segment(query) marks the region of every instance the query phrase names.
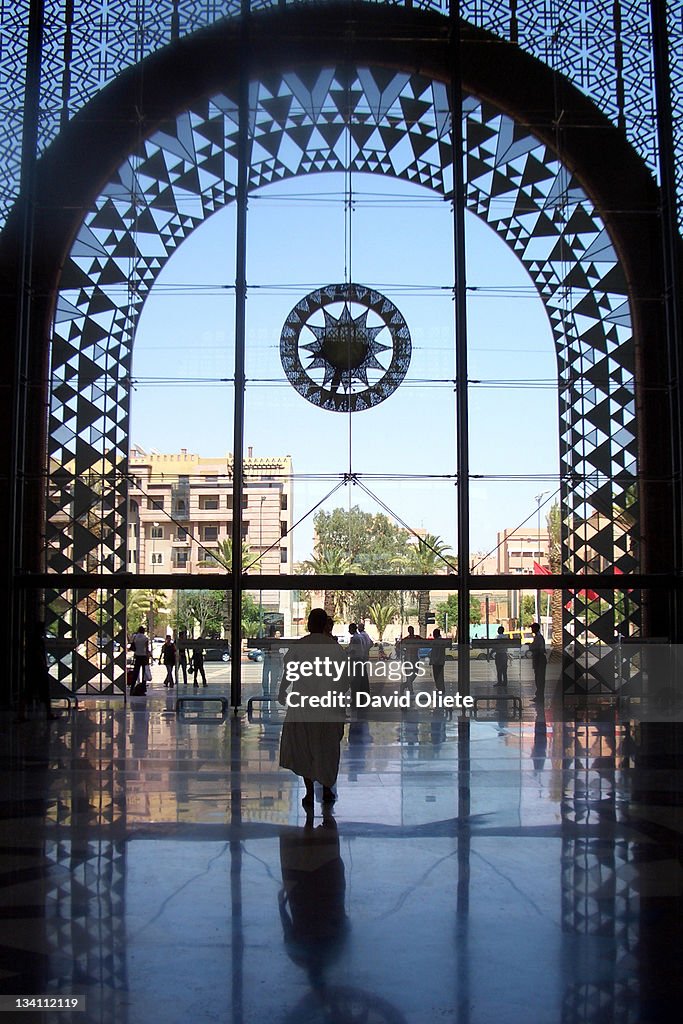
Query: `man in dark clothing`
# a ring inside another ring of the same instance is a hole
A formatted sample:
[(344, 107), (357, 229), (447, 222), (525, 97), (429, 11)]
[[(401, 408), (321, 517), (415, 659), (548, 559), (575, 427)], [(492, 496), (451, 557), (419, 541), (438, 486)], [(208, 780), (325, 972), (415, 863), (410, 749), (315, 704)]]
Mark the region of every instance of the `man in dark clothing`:
[(531, 702), (543, 705), (544, 701), (547, 657), (545, 640), (541, 632), (541, 628), (539, 623), (535, 622), (531, 626), (531, 631), (533, 635), (533, 639), (529, 645), (529, 649), (532, 657), (532, 664), (534, 673), (535, 685), (535, 695)]
[(173, 642), (170, 634), (167, 634), (161, 649), (159, 659), (159, 664), (163, 663), (166, 668), (167, 675), (164, 681), (164, 686), (170, 687), (174, 687), (174, 671), (176, 663), (176, 646)]
[(499, 626), (490, 653), (494, 660), (497, 674), (497, 681), (494, 687), (507, 687), (508, 681), (508, 649), (507, 645), (508, 639), (503, 626)]
[(199, 687), (199, 674), (201, 673), (203, 682), (203, 686), (207, 686), (207, 683), (204, 666), (204, 650), (202, 646), (194, 647), (192, 657), (191, 670), (194, 674), (194, 686)]
[(444, 676), (446, 653), (446, 647), (450, 646), (450, 642), (442, 638), (440, 629), (435, 628), (433, 632), (432, 639), (430, 646), (430, 660), (435, 688), (441, 692), (445, 692), (445, 685)]

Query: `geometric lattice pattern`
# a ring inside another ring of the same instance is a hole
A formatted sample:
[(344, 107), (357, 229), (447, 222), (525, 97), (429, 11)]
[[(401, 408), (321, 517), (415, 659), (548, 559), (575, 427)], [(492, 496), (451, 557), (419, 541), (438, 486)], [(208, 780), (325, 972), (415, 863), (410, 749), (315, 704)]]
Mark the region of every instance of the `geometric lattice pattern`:
[(2, 185), (0, 189), (0, 228), (4, 223), (18, 194), (21, 168), (21, 153), (23, 133), (23, 114), (28, 34), (29, 0), (0, 0), (0, 103), (2, 111), (0, 122), (0, 165), (2, 169)]
[[(20, 992), (55, 996), (90, 992), (85, 1019), (110, 1024), (127, 1020), (121, 1013), (121, 999), (128, 993), (125, 913), (127, 840), (120, 834), (126, 823), (126, 773), (119, 770), (127, 756), (141, 757), (135, 735), (128, 751), (126, 723), (104, 711), (98, 721), (74, 720), (69, 731), (53, 732), (47, 755), (35, 766), (33, 784), (42, 797), (31, 801), (5, 799), (5, 828), (0, 844), (1, 855), (0, 882), (4, 905), (31, 919), (35, 927), (8, 929), (1, 950), (4, 985)], [(39, 844), (29, 837), (37, 827), (43, 832)], [(24, 867), (17, 871), (18, 857)]]
[[(111, 179), (84, 220), (63, 271), (52, 344), (49, 443), (50, 480), (47, 534), (49, 570), (125, 570), (126, 473), (130, 361), (136, 322), (147, 294), (172, 251), (206, 218), (234, 199), (237, 176), (237, 106), (235, 96), (221, 95), (201, 99), (142, 142)], [(468, 209), (487, 222), (518, 256), (535, 283), (550, 319), (558, 357), (562, 494), (565, 524), (564, 563), (566, 571), (635, 569), (637, 511), (634, 495), (636, 453), (632, 339), (625, 281), (605, 227), (577, 181), (546, 146), (490, 104), (466, 96), (464, 108)], [(352, 171), (377, 173), (426, 186), (448, 199), (452, 192), (450, 117), (446, 87), (421, 76), (381, 69), (315, 68), (251, 83), (250, 190), (308, 172), (345, 171), (348, 153)], [(121, 633), (124, 603), (111, 593), (95, 614), (90, 606), (96, 595), (53, 595), (59, 605), (68, 605), (81, 626), (72, 635), (85, 643)], [(106, 688), (121, 682), (121, 663), (106, 671), (89, 650), (75, 653), (79, 688)], [(591, 625), (593, 636), (611, 641), (617, 621), (612, 594)], [(566, 637), (584, 639), (586, 618), (583, 600), (567, 601)], [(628, 618), (637, 622), (637, 599), (632, 595)]]
[(561, 812), (566, 834), (562, 842), (562, 927), (569, 940), (592, 938), (612, 963), (604, 982), (576, 983), (564, 992), (562, 1024), (577, 1024), (581, 1021), (609, 1020), (619, 1024), (637, 1024), (640, 1012), (638, 972), (634, 969), (637, 962), (640, 927), (639, 893), (633, 884), (638, 875), (635, 865), (642, 856), (640, 844), (626, 839), (604, 841), (600, 836), (589, 837), (582, 833), (599, 821), (625, 822), (621, 806), (627, 806), (630, 795), (627, 784), (630, 766), (626, 727), (617, 727), (612, 723), (562, 723), (565, 786), (562, 796)]
[[(284, 371), (295, 390), (314, 405), (329, 410), (355, 413), (373, 407), (388, 398), (404, 379), (410, 363), (411, 343), (408, 326), (398, 310), (382, 293), (354, 284), (337, 284), (318, 289), (302, 298), (287, 317), (281, 333), (280, 354)], [(340, 304), (344, 305), (338, 316), (328, 308)]]
[[(504, 39), (514, 41), (526, 52), (563, 74), (595, 103), (612, 122), (623, 129), (627, 139), (653, 171), (657, 164), (653, 78), (648, 0), (556, 0), (540, 3), (536, 0), (462, 0), (461, 19)], [(240, 15), (240, 0), (157, 0), (153, 3), (131, 3), (126, 0), (82, 0), (72, 5), (60, 0), (45, 0), (45, 30), (41, 95), (40, 152), (58, 135), (61, 126), (119, 74), (167, 44), (223, 19)], [(18, 191), (26, 39), (28, 28), (28, 0), (0, 0), (0, 38), (3, 42), (0, 64), (3, 118), (0, 124), (0, 156), (5, 176), (3, 194), (0, 198), (0, 226), (10, 208)], [(677, 105), (682, 102), (681, 0), (667, 3)], [(405, 0), (406, 5), (448, 14), (448, 0)], [(256, 12), (277, 6), (278, 0), (252, 0), (251, 9)], [(679, 126), (676, 139), (679, 168), (683, 162), (683, 136)], [(683, 205), (683, 181), (679, 180), (679, 212)], [(402, 7), (402, 0), (379, 0)]]
[(683, 235), (683, 2), (678, 1), (666, 4), (669, 38), (669, 53), (672, 99), (673, 140), (675, 156), (676, 192), (678, 199), (678, 220), (679, 230)]

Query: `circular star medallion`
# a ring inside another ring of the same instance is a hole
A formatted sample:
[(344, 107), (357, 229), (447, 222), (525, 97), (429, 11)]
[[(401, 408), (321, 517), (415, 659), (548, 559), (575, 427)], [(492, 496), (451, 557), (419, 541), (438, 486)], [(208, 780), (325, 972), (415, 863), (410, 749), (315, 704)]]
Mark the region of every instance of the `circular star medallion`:
[(398, 309), (381, 293), (357, 284), (334, 284), (310, 293), (300, 300), (287, 317), (281, 334), (280, 351), (283, 368), (292, 386), (305, 398), (316, 406), (337, 412), (361, 411), (377, 405), (390, 396), (404, 379), (410, 363), (411, 341), (407, 324)]

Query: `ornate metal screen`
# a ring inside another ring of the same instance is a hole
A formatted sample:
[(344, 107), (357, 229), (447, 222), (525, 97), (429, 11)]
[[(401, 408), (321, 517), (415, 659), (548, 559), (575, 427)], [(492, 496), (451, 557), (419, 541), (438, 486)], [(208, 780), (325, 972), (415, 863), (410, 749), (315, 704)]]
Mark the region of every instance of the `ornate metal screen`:
[[(652, 169), (657, 163), (649, 0), (462, 0), (461, 17), (472, 24), (518, 44), (525, 51), (565, 75), (615, 123)], [(135, 4), (122, 0), (81, 0), (69, 5), (62, 0), (46, 0), (41, 107), (41, 148), (45, 148), (57, 135), (61, 126), (121, 72), (172, 41), (240, 12), (240, 0), (139, 0)], [(6, 171), (0, 207), (0, 225), (13, 203), (18, 192), (21, 119), (29, 6), (27, 0), (0, 2), (0, 63), (3, 118), (0, 124), (0, 158)], [(683, 92), (682, 0), (667, 3), (671, 39), (670, 52), (676, 103), (679, 111)], [(392, 6), (411, 6), (448, 14), (448, 0), (386, 0)], [(683, 166), (683, 118), (677, 117), (676, 140), (679, 167)], [(253, 11), (282, 6), (282, 0), (252, 0)], [(678, 178), (679, 212), (682, 208), (683, 178)]]
[[(142, 143), (111, 179), (81, 227), (62, 275), (52, 353), (49, 440), (50, 490), (47, 537), (50, 570), (124, 571), (130, 362), (135, 325), (146, 296), (171, 252), (207, 217), (235, 198), (237, 109), (235, 96), (217, 95), (199, 101)], [(568, 572), (609, 567), (624, 573), (635, 568), (636, 507), (632, 500), (636, 470), (633, 352), (625, 281), (605, 227), (577, 180), (545, 145), (490, 104), (467, 96), (464, 106), (468, 208), (491, 226), (523, 262), (546, 308), (556, 344), (560, 401), (560, 449), (565, 533), (563, 563)], [(315, 76), (273, 75), (251, 86), (252, 129), (249, 180), (252, 189), (309, 172), (345, 170), (343, 136), (351, 133), (354, 172), (378, 173), (426, 186), (448, 199), (452, 191), (449, 105), (445, 86), (421, 76), (358, 68), (349, 84), (349, 69), (320, 68)], [(97, 633), (120, 634), (124, 605), (115, 592), (98, 595), (51, 594), (51, 606), (62, 621), (67, 607), (81, 620), (73, 634), (86, 645)], [(75, 651), (77, 687), (93, 690), (119, 688), (123, 667), (114, 658), (103, 667)], [(566, 638), (585, 635), (583, 602), (578, 596), (565, 610)], [(585, 524), (592, 512), (628, 506), (629, 526), (616, 526), (612, 515), (603, 516), (588, 534)], [(610, 609), (592, 628), (597, 637), (612, 640), (615, 624), (614, 596), (605, 593)], [(631, 594), (628, 616), (637, 626), (639, 601)], [(73, 669), (65, 663), (59, 670), (66, 681)]]

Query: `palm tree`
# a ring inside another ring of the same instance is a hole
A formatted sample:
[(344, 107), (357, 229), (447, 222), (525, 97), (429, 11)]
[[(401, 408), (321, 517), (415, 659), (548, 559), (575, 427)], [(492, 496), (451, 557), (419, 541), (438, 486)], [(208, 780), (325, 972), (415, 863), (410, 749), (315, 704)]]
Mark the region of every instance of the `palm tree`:
[[(211, 566), (216, 562), (222, 567), (232, 572), (232, 538), (223, 538), (215, 548), (207, 549), (208, 555), (205, 559), (201, 560), (198, 564), (203, 567)], [(254, 557), (248, 544), (244, 540), (242, 543), (242, 566), (251, 569), (260, 562), (261, 556)]]
[(153, 631), (155, 623), (165, 616), (169, 609), (168, 597), (165, 591), (156, 589), (142, 589), (144, 590), (128, 591), (126, 602), (127, 628), (130, 633), (132, 625), (140, 625), (146, 618), (149, 632)]
[(384, 602), (376, 601), (368, 607), (368, 613), (371, 620), (375, 625), (378, 631), (379, 637), (379, 642), (382, 642), (385, 630), (398, 616), (398, 608), (392, 601), (388, 600)]
[[(562, 570), (561, 516), (560, 506), (557, 502), (548, 511), (546, 518), (549, 541), (549, 561), (551, 574), (560, 574)], [(562, 590), (555, 588), (551, 595), (551, 614), (552, 630), (551, 641), (553, 648), (560, 651), (562, 644), (562, 621), (563, 601)]]
[[(416, 575), (432, 575), (445, 568), (452, 569), (456, 567), (450, 546), (437, 535), (426, 533), (423, 538), (419, 538), (408, 555), (397, 560), (396, 564), (404, 567), (406, 572)], [(426, 630), (426, 617), (429, 610), (429, 591), (417, 591), (418, 615), (419, 631), (424, 634)]]
[[(358, 574), (362, 573), (362, 568), (352, 561), (342, 549), (334, 547), (324, 548), (319, 542), (316, 546), (313, 558), (304, 561), (300, 566), (305, 574), (330, 575)], [(328, 615), (334, 619), (337, 614), (342, 615), (347, 601), (347, 594), (339, 590), (325, 590), (324, 595), (324, 608)]]

